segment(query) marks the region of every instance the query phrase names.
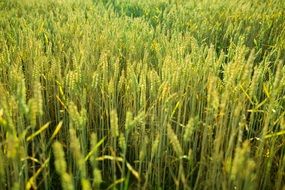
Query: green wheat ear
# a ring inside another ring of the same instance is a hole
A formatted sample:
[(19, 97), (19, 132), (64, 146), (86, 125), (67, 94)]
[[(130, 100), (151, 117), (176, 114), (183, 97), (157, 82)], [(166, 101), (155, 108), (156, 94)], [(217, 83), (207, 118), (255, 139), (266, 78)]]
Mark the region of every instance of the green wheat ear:
[(61, 174), (65, 173), (67, 169), (67, 165), (65, 160), (65, 156), (62, 145), (60, 144), (62, 143), (56, 142), (54, 143), (53, 144), (53, 150), (55, 157), (55, 165), (56, 171), (60, 174)]
[(79, 170), (81, 174), (81, 177), (84, 178), (86, 177), (86, 173), (84, 157), (83, 156), (81, 150), (80, 142), (76, 135), (76, 132), (73, 128), (69, 129), (70, 137), (70, 148), (74, 159)]
[(66, 164), (64, 151), (62, 145), (58, 141), (54, 143), (53, 144), (53, 150), (55, 158), (55, 168), (58, 174), (60, 175), (61, 179), (61, 184), (63, 189), (66, 190), (72, 190), (74, 189), (72, 176), (71, 175), (67, 173), (67, 164)]
[[(241, 184), (241, 182), (240, 180), (244, 181), (247, 183), (252, 183), (252, 180), (256, 177), (253, 171), (254, 171), (255, 167), (255, 163), (253, 159), (250, 156), (250, 143), (247, 141), (245, 141), (242, 145), (242, 147), (238, 147), (236, 150), (234, 158), (232, 162), (231, 174), (230, 175), (232, 180), (237, 181)], [(244, 170), (243, 167), (246, 167), (247, 169), (248, 170)]]
[(86, 155), (85, 162), (90, 156), (90, 161), (92, 166), (93, 172), (93, 181), (92, 185), (95, 189), (99, 189), (100, 185), (103, 181), (102, 179), (102, 175), (100, 170), (98, 167), (98, 163), (97, 158), (99, 154), (99, 146), (102, 145), (105, 139), (106, 138), (101, 139), (98, 143), (97, 140), (97, 135), (94, 133), (92, 133), (90, 137), (91, 149), (91, 150), (87, 156)]
[(160, 141), (159, 143), (160, 139), (160, 134), (158, 133), (152, 145), (151, 150), (151, 157), (153, 158), (156, 154), (158, 150), (158, 148)]
[(185, 127), (185, 131), (183, 137), (184, 142), (188, 142), (190, 141), (192, 136), (194, 132), (195, 126), (195, 119), (191, 117), (188, 122), (186, 126)]
[(183, 155), (183, 151), (180, 143), (178, 139), (178, 138), (170, 125), (168, 125), (167, 128), (167, 137), (169, 138), (170, 142), (170, 143), (172, 146), (175, 152), (178, 157), (182, 157)]
[(119, 135), (118, 120), (117, 112), (114, 110), (113, 109), (110, 113), (110, 123), (111, 129), (110, 127), (111, 131), (109, 132), (111, 132), (111, 136), (114, 137), (120, 136)]

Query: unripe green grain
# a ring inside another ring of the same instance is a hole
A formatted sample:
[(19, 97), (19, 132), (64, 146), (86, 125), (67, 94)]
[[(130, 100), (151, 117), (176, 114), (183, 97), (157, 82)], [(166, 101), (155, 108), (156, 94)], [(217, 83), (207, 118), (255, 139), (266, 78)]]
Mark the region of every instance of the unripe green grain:
[(169, 124), (167, 127), (167, 137), (168, 137), (173, 148), (175, 152), (178, 157), (182, 157), (183, 155), (183, 151), (179, 141), (178, 138), (173, 130)]
[(65, 159), (65, 157), (62, 145), (58, 142), (55, 142), (53, 145), (53, 150), (55, 158), (55, 168), (56, 170), (60, 175), (66, 172), (67, 167)]
[(82, 155), (80, 146), (80, 142), (76, 135), (76, 131), (75, 130), (71, 128), (69, 131), (70, 135), (70, 146), (73, 157), (80, 172), (82, 177), (86, 177), (86, 171), (84, 161), (83, 155)]
[(111, 131), (110, 131), (113, 138), (114, 138), (118, 136), (119, 136), (118, 120), (117, 112), (114, 110), (113, 109), (110, 113), (110, 121)]

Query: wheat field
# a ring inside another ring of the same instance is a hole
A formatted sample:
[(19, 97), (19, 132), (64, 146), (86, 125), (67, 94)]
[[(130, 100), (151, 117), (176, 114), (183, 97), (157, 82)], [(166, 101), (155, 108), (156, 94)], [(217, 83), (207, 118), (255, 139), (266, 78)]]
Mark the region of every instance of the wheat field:
[(285, 1), (279, 0), (96, 0), (0, 0), (0, 189), (7, 190), (78, 190), (100, 189), (125, 190), (129, 189), (156, 190), (171, 189), (202, 190), (206, 189), (221, 190), (269, 190), (285, 190)]

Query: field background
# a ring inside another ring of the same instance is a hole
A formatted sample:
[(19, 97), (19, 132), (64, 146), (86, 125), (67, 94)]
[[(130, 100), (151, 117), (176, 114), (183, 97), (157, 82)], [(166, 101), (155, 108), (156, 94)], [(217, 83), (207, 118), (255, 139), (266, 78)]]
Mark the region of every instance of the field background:
[(281, 0), (105, 0), (0, 0), (0, 189), (26, 190), (35, 189), (118, 189), (122, 190), (131, 189), (234, 189), (285, 190), (285, 1)]

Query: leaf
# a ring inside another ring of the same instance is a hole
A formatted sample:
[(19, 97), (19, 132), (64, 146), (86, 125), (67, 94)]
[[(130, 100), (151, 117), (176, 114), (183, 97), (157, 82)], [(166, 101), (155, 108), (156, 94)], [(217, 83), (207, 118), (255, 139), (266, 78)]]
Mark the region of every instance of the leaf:
[(108, 159), (106, 160), (111, 160), (121, 162), (126, 162), (126, 165), (129, 170), (133, 175), (133, 176), (137, 178), (138, 181), (140, 181), (140, 177), (139, 174), (127, 161), (120, 157), (116, 157), (105, 155), (100, 157), (99, 157), (95, 160), (100, 161), (102, 161)]
[(117, 180), (109, 186), (108, 187), (106, 190), (112, 189), (114, 187), (118, 184), (123, 183), (125, 180), (125, 178), (122, 178)]
[(92, 149), (85, 158), (85, 160), (84, 158), (85, 162), (93, 155), (91, 154), (95, 154), (94, 153), (97, 149), (104, 141), (106, 138), (105, 136), (104, 138), (103, 138), (97, 143), (95, 147), (92, 148)]
[(38, 130), (34, 133), (30, 135), (27, 139), (27, 142), (31, 141), (32, 139), (41, 133), (49, 127), (50, 123), (49, 121), (48, 123), (47, 123), (44, 125)]
[(62, 126), (63, 122), (61, 120), (56, 127), (53, 134), (52, 135), (50, 139), (50, 144), (52, 140), (53, 140), (60, 130)]
[(283, 135), (285, 135), (285, 130), (282, 130), (284, 131), (280, 131), (272, 134), (265, 135), (264, 139), (265, 138), (266, 139), (278, 136)]
[(267, 86), (264, 84), (263, 86), (263, 90), (267, 97), (270, 98), (270, 94)]
[(35, 183), (36, 179), (39, 175), (41, 172), (46, 166), (49, 162), (50, 158), (47, 158), (43, 164), (41, 166), (35, 173), (28, 181), (26, 185), (26, 189), (25, 187), (26, 190), (35, 189), (36, 187)]

